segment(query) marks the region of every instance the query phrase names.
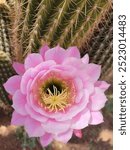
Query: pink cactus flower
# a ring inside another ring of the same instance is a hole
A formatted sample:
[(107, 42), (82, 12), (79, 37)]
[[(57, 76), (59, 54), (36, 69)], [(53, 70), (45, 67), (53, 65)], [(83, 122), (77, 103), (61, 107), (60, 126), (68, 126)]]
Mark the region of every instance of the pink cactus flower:
[(81, 129), (85, 128), (89, 125), (95, 125), (99, 124), (103, 122), (103, 118), (101, 110), (104, 106), (107, 99), (104, 93), (109, 86), (105, 81), (98, 81), (100, 74), (101, 70), (101, 66), (95, 64), (89, 63), (89, 58), (87, 54), (81, 59), (79, 51), (76, 47), (71, 47), (66, 50), (58, 46), (51, 49), (47, 46), (45, 46), (40, 49), (40, 53), (36, 53), (28, 54), (25, 60), (24, 64), (22, 64), (15, 62), (13, 66), (18, 75), (12, 76), (4, 85), (7, 92), (12, 96), (14, 112), (13, 111), (12, 117), (11, 124), (16, 125), (24, 126), (26, 131), (30, 137), (39, 137), (42, 146), (46, 146), (51, 143), (54, 139), (65, 143), (69, 141), (73, 133), (80, 138), (82, 137)]

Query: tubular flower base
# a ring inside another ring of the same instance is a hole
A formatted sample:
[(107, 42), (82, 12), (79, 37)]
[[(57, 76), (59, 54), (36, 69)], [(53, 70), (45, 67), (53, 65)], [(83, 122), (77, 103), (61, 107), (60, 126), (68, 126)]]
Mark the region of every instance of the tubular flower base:
[(104, 106), (107, 99), (104, 92), (110, 86), (104, 81), (98, 81), (100, 74), (101, 70), (101, 66), (95, 64), (89, 63), (89, 58), (87, 54), (81, 59), (79, 51), (76, 47), (71, 47), (65, 50), (59, 46), (55, 47), (51, 49), (46, 45), (41, 48), (39, 54), (37, 53), (28, 54), (23, 65), (17, 62), (14, 62), (13, 66), (18, 75), (12, 76), (4, 85), (6, 90), (12, 97), (14, 110), (11, 123), (14, 125), (24, 126), (26, 131), (30, 137), (39, 137), (41, 142), (42, 146), (46, 146), (51, 143), (53, 139), (60, 141), (65, 143), (69, 141), (73, 133), (77, 136), (81, 138), (82, 134), (81, 130), (89, 125), (95, 125), (99, 124), (103, 122), (103, 117), (101, 111), (100, 111)]

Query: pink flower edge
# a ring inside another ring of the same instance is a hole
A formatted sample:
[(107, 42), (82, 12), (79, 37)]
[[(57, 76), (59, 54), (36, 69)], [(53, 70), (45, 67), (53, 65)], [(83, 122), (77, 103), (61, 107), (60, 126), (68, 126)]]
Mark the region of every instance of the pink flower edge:
[(58, 46), (51, 49), (46, 45), (40, 48), (40, 53), (33, 53), (28, 55), (25, 60), (24, 65), (17, 62), (13, 62), (13, 67), (18, 74), (8, 79), (4, 86), (6, 91), (12, 96), (14, 112), (12, 116), (11, 124), (24, 126), (26, 131), (30, 137), (39, 137), (41, 145), (44, 147), (51, 143), (54, 139), (62, 142), (67, 143), (70, 139), (74, 133), (77, 137), (82, 138), (82, 131), (80, 130), (90, 125), (95, 125), (99, 124), (103, 122), (103, 118), (101, 110), (105, 105), (107, 99), (104, 93), (110, 86), (107, 82), (98, 80), (100, 76), (101, 70), (101, 66), (95, 64), (89, 63), (89, 57), (87, 53), (83, 58), (80, 58), (80, 54), (77, 47), (71, 47), (66, 50)]

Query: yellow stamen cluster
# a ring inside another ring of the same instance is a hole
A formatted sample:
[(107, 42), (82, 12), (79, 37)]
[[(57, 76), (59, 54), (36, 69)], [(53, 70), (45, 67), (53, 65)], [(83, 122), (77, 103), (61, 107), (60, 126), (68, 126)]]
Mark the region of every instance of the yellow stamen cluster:
[[(52, 89), (49, 88), (49, 86), (46, 90), (46, 91), (42, 89), (44, 88), (40, 88), (40, 98), (41, 96), (40, 105), (42, 106), (46, 109), (50, 111), (51, 112), (63, 111), (64, 112), (66, 107), (71, 106), (71, 102), (69, 98), (70, 97), (70, 93), (69, 88), (68, 86), (63, 85), (61, 90), (59, 90), (57, 86), (53, 85), (52, 84)], [(61, 80), (59, 84), (61, 84), (62, 86), (63, 82)]]
[(64, 112), (64, 108), (69, 105), (67, 101), (68, 95), (67, 91), (66, 90), (62, 90), (61, 94), (60, 91), (57, 90), (57, 87), (53, 86), (54, 93), (53, 94), (49, 88), (46, 90), (49, 92), (48, 96), (44, 94), (42, 98), (42, 99), (46, 106), (50, 111), (55, 111), (57, 112), (59, 110), (63, 110)]

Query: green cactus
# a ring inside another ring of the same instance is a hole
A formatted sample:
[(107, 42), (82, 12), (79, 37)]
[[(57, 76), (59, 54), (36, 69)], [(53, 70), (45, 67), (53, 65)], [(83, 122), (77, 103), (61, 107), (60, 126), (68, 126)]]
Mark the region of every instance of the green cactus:
[(40, 44), (40, 40), (41, 34), (43, 31), (45, 27), (45, 22), (47, 21), (48, 17), (48, 15), (51, 11), (52, 5), (54, 4), (54, 0), (42, 0), (40, 4), (39, 5), (39, 9), (37, 14), (36, 15), (36, 19), (34, 24), (32, 25), (34, 26), (30, 34), (29, 43), (27, 47), (25, 48), (28, 53), (29, 50), (30, 52), (35, 50), (32, 49), (34, 48), (36, 49), (38, 44), (39, 46)]
[[(63, 47), (66, 48), (71, 45), (75, 45), (80, 48), (83, 46), (87, 39), (89, 39), (92, 34), (94, 30), (98, 25), (102, 19), (109, 11), (112, 6), (112, 1), (110, 0), (74, 0), (57, 0), (59, 1), (51, 0), (33, 0), (27, 1), (23, 0), (15, 2), (15, 6), (12, 11), (14, 11), (14, 19), (15, 25), (13, 25), (13, 29), (15, 29), (14, 39), (15, 39), (16, 43), (19, 43), (17, 48), (17, 44), (15, 44), (14, 52), (15, 54), (17, 50), (20, 56), (24, 58), (28, 53), (33, 52), (37, 52), (40, 46), (45, 43), (52, 47), (58, 44)], [(20, 60), (20, 58), (17, 59)]]
[(11, 50), (9, 42), (9, 38), (8, 33), (10, 31), (6, 30), (9, 29), (9, 20), (7, 16), (8, 16), (8, 8), (6, 6), (2, 5), (0, 5), (0, 13), (1, 11), (0, 16), (0, 48), (1, 52), (2, 50), (9, 54), (11, 54)]
[(7, 105), (8, 103), (11, 104), (11, 102), (7, 93), (6, 93), (4, 88), (3, 85), (7, 80), (8, 78), (15, 74), (15, 72), (12, 67), (10, 58), (8, 54), (0, 50), (0, 100), (4, 101)]
[(5, 83), (9, 77), (10, 77), (15, 74), (14, 70), (12, 69), (11, 60), (11, 49), (9, 35), (9, 26), (10, 22), (9, 24), (8, 11), (9, 11), (8, 7), (6, 3), (2, 3), (2, 5), (0, 2), (0, 100), (4, 101), (7, 105), (7, 103), (11, 103), (11, 101), (9, 99), (8, 95), (5, 91), (3, 85), (3, 83)]

